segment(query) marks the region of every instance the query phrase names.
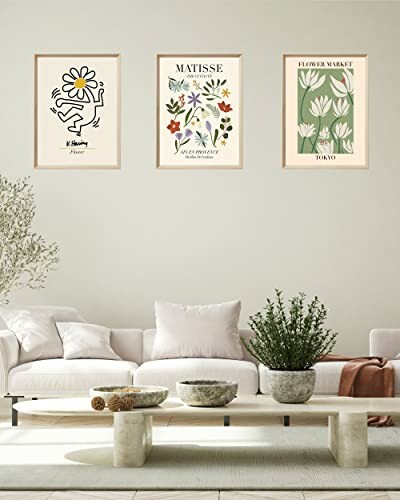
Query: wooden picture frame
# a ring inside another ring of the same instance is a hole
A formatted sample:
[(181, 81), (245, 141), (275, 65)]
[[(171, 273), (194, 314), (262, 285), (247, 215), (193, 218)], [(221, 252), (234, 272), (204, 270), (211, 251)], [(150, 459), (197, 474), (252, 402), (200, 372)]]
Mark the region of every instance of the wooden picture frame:
[(34, 169), (120, 169), (120, 137), (120, 54), (34, 54)]
[(158, 169), (241, 169), (243, 152), (242, 127), (243, 100), (242, 95), (242, 54), (157, 54), (157, 155), (156, 165)]
[(282, 168), (362, 169), (368, 167), (368, 56), (364, 54), (351, 54), (345, 55), (325, 54), (283, 54), (282, 145)]

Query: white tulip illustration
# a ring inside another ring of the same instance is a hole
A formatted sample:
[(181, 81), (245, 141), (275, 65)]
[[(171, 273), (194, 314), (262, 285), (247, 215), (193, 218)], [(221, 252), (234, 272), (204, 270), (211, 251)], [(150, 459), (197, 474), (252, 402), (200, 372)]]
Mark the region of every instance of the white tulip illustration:
[(333, 111), (335, 116), (338, 117), (343, 117), (347, 115), (349, 111), (350, 106), (346, 98), (338, 98), (336, 102), (334, 100), (333, 103)]
[(344, 140), (343, 143), (343, 147), (346, 152), (350, 154), (353, 154), (353, 142), (352, 142), (349, 140)]
[(324, 141), (328, 140), (330, 136), (329, 128), (326, 126), (324, 126), (320, 132), (319, 135), (319, 139), (320, 139)]
[(332, 103), (332, 99), (329, 99), (328, 96), (319, 96), (321, 97), (316, 97), (314, 101), (311, 102), (311, 106), (310, 110), (309, 110), (312, 115), (316, 117), (324, 117), (328, 112), (330, 108)]
[(332, 76), (330, 76), (331, 80), (331, 86), (332, 90), (336, 97), (341, 98), (348, 96), (353, 105), (353, 100), (351, 96), (354, 92), (354, 74), (347, 69), (344, 69), (344, 72), (342, 74), (343, 77), (341, 81), (338, 80)]
[(341, 139), (345, 139), (346, 138), (352, 133), (352, 129), (350, 128), (346, 122), (340, 122), (336, 124), (334, 133), (333, 134), (336, 140), (337, 140), (338, 148), (338, 153), (341, 153)]
[(310, 137), (312, 137), (315, 133), (315, 125), (310, 123), (301, 123), (298, 127), (298, 131), (299, 135), (303, 138), (301, 146), (300, 153), (303, 153), (306, 138), (308, 138), (312, 144)]
[(332, 139), (329, 143), (329, 141), (322, 141), (317, 144), (317, 148), (319, 153), (322, 154), (333, 154), (334, 150), (334, 142)]
[(325, 75), (319, 76), (321, 74), (317, 71), (309, 69), (306, 73), (303, 69), (300, 73), (299, 82), (302, 88), (305, 89), (301, 102), (300, 111), (300, 117), (302, 122), (304, 122), (303, 112), (303, 108), (306, 95), (309, 91), (314, 91), (323, 85), (325, 81), (326, 77)]
[(306, 138), (310, 137), (315, 134), (315, 125), (313, 124), (307, 123), (303, 123), (298, 126), (298, 130), (299, 134), (302, 138)]
[(312, 152), (317, 152), (316, 145), (321, 128), (321, 118), (325, 116), (328, 112), (331, 107), (332, 99), (329, 99), (328, 96), (319, 96), (321, 97), (316, 97), (314, 101), (311, 101), (311, 106), (309, 110), (312, 115), (318, 118), (318, 125), (317, 136), (314, 141), (312, 147)]
[(319, 77), (319, 72), (309, 69), (306, 73), (302, 70), (300, 73), (299, 81), (302, 88), (307, 89), (313, 91), (317, 89), (323, 85), (325, 81), (325, 75)]
[(346, 122), (340, 122), (336, 124), (335, 129), (334, 135), (336, 139), (344, 139), (349, 136), (352, 132), (352, 128), (351, 130)]

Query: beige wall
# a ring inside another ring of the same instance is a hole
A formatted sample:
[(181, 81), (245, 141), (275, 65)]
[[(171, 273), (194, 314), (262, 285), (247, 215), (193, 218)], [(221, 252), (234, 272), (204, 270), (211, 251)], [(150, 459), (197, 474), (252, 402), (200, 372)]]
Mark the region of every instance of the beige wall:
[[(153, 300), (157, 298), (193, 303), (215, 302), (239, 297), (243, 300), (242, 325), (277, 286), (292, 294), (300, 290), (319, 295), (330, 309), (329, 325), (341, 333), (337, 351), (360, 354), (368, 352), (368, 331), (374, 327), (400, 326), (400, 168), (398, 154), (400, 97), (399, 2), (250, 1), (203, 0), (195, 3), (178, 0), (86, 0), (82, 2), (63, 2), (56, 0), (0, 0), (1, 93), (2, 107), (0, 115), (1, 172), (11, 178), (30, 175), (37, 195), (37, 229), (60, 244), (62, 250), (59, 270), (52, 274), (44, 291), (24, 291), (13, 296), (13, 301), (76, 305), (89, 320), (113, 326), (153, 326)], [(33, 171), (33, 53), (89, 53), (120, 52), (122, 56), (122, 169), (118, 171)], [(159, 171), (155, 170), (156, 52), (243, 52), (244, 90), (244, 169), (240, 171)], [(370, 170), (285, 170), (281, 169), (281, 53), (302, 53), (367, 53), (369, 57), (370, 119)]]

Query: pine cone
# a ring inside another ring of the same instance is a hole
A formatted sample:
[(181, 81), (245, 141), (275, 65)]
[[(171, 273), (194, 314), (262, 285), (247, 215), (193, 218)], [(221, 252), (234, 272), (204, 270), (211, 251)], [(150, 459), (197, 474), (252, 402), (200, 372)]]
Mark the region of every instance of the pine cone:
[(129, 411), (133, 409), (135, 405), (135, 400), (133, 397), (129, 396), (128, 396), (121, 399), (122, 403), (122, 411)]
[(105, 400), (101, 397), (94, 397), (93, 399), (92, 397), (91, 404), (92, 408), (97, 411), (101, 411), (104, 410), (105, 406)]
[(122, 401), (120, 397), (116, 395), (113, 395), (108, 401), (108, 409), (112, 412), (117, 412), (122, 410), (122, 405), (123, 405)]

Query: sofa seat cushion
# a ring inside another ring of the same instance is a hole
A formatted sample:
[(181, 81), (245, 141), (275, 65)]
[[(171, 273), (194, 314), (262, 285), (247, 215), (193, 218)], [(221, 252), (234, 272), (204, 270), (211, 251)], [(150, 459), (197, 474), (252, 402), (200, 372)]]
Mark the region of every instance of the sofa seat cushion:
[(210, 358), (181, 358), (179, 359), (169, 359), (149, 361), (142, 364), (134, 373), (134, 383), (137, 385), (158, 385), (168, 387), (171, 395), (176, 395), (176, 382), (187, 379), (214, 379), (236, 381), (239, 385), (238, 394), (256, 394), (258, 390), (258, 374), (256, 365), (248, 361)]
[(92, 387), (102, 385), (128, 385), (133, 383), (133, 373), (138, 365), (133, 362), (119, 360), (79, 359), (70, 360), (60, 359), (51, 359), (47, 360), (40, 360), (19, 365), (12, 369), (9, 373), (8, 391), (12, 394), (24, 396), (28, 395), (37, 396), (88, 396), (88, 390)]
[[(341, 373), (342, 369), (346, 362), (338, 361), (333, 361), (331, 362), (319, 362), (314, 367), (316, 371), (316, 384), (314, 394), (319, 395), (337, 395), (339, 387)], [(270, 383), (268, 375), (269, 369), (263, 365), (259, 364), (260, 384), (260, 391), (264, 394), (270, 394), (271, 392)]]

